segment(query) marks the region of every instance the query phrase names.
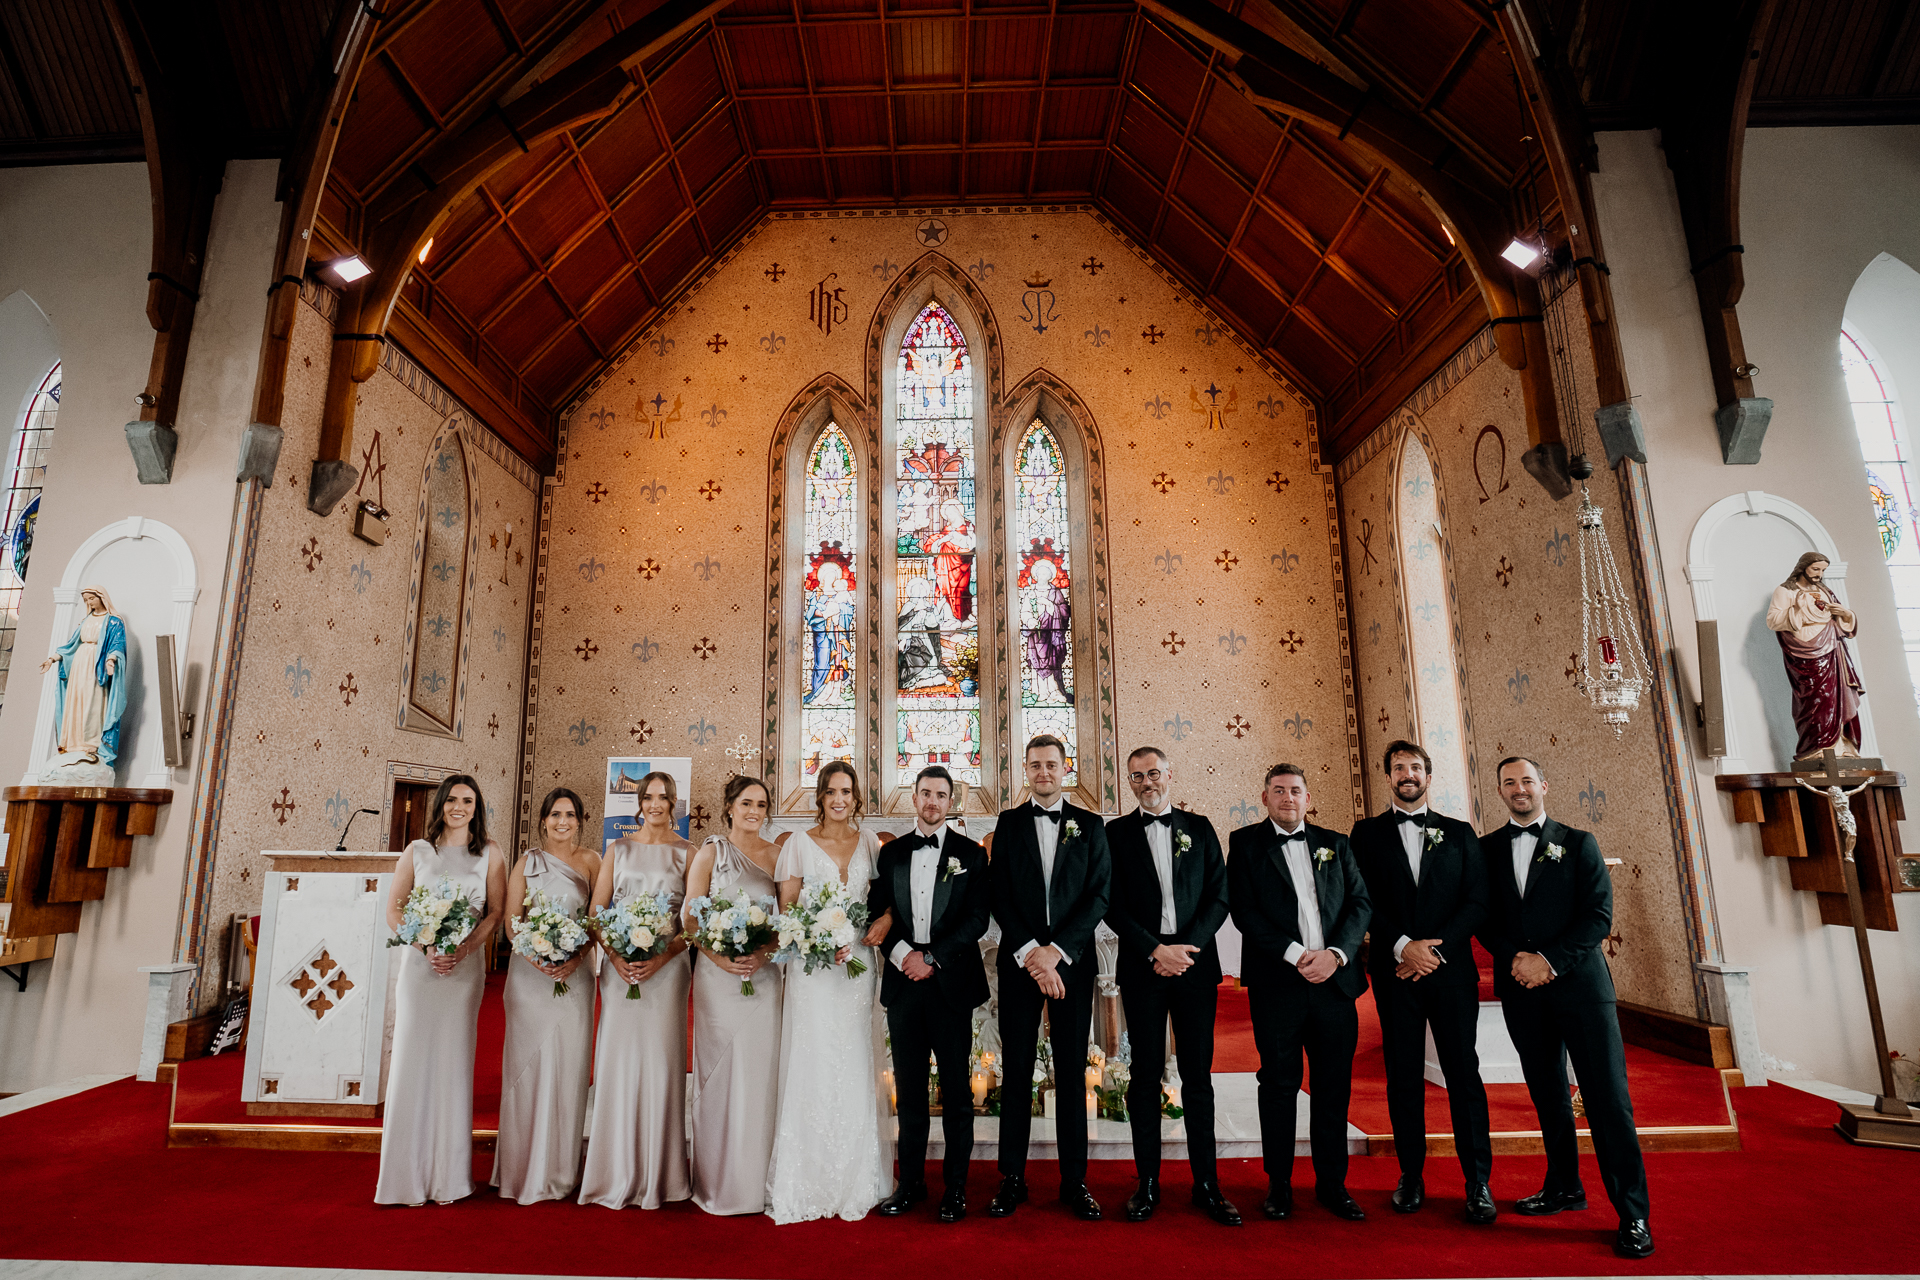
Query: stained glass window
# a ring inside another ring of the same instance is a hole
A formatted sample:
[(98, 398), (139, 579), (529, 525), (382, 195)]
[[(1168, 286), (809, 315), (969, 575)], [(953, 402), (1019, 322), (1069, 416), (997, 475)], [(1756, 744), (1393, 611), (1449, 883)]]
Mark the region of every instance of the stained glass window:
[(1022, 438), (1016, 454), (1016, 510), (1019, 565), (1015, 590), (1021, 654), (1021, 698), (1024, 739), (1047, 732), (1068, 744), (1065, 784), (1077, 784), (1071, 612), (1071, 538), (1068, 515), (1066, 467), (1057, 437), (1044, 423), (1036, 418)]
[(805, 479), (803, 618), (806, 632), (802, 657), (800, 782), (811, 787), (825, 762), (853, 759), (855, 735), (855, 659), (856, 575), (854, 564), (857, 487), (856, 467), (849, 439), (838, 426), (829, 422), (808, 456)]
[(909, 326), (897, 359), (895, 468), (896, 522), (896, 764), (903, 784), (928, 763), (945, 765), (955, 777), (978, 785), (981, 759), (976, 567), (973, 365), (961, 330), (941, 307), (930, 303)]
[(0, 616), (0, 699), (4, 698), (18, 622), (19, 607), (33, 540), (51, 435), (56, 421), (62, 382), (60, 365), (56, 363), (33, 397), (7, 452), (8, 484), (4, 498), (4, 511), (0, 517)]
[(1857, 435), (1866, 465), (1867, 487), (1895, 595), (1896, 610), (1916, 698), (1920, 702), (1920, 522), (1903, 413), (1888, 372), (1865, 339), (1843, 327), (1839, 350)]

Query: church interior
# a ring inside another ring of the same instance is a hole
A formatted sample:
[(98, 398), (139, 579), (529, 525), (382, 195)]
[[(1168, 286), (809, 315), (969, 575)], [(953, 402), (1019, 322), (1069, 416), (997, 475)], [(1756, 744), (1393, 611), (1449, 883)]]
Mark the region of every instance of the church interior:
[[(1506, 823), (1499, 762), (1537, 760), (1555, 819), (1592, 833), (1607, 859), (1613, 910), (1605, 941), (1667, 1270), (1701, 1274), (1912, 1271), (1920, 1239), (1909, 1212), (1842, 1233), (1862, 1187), (1898, 1185), (1917, 1143), (1874, 1099), (1920, 1096), (1920, 842), (1904, 824), (1905, 769), (1920, 766), (1920, 471), (1902, 395), (1920, 382), (1920, 9), (1886, 0), (626, 0), (20, 0), (0, 7), (0, 384), (8, 484), (0, 572), (0, 771), (9, 783), (0, 900), (0, 1139), (24, 1159), (0, 1275), (124, 1275), (107, 1264), (808, 1277), (951, 1265), (950, 1240), (880, 1222), (796, 1227), (543, 1206), (531, 1231), (490, 1194), (414, 1219), (370, 1204), (390, 1003), (373, 899), (444, 778), (475, 779), (489, 832), (510, 854), (539, 843), (542, 797), (570, 787), (612, 834), (623, 760), (683, 762), (677, 819), (695, 844), (716, 832), (730, 776), (765, 784), (769, 833), (810, 827), (823, 767), (850, 761), (870, 828), (908, 832), (921, 767), (952, 772), (955, 828), (980, 841), (1027, 795), (1022, 748), (1042, 732), (1063, 740), (1068, 798), (1105, 819), (1129, 813), (1128, 752), (1150, 744), (1172, 762), (1174, 802), (1226, 833), (1259, 821), (1268, 767), (1298, 764), (1319, 825), (1341, 832), (1390, 803), (1381, 753), (1406, 738), (1431, 752), (1432, 807), (1484, 831)], [(985, 1266), (1192, 1264), (1227, 1275), (1597, 1274), (1614, 1264), (1574, 1222), (1503, 1220), (1495, 1238), (1420, 1219), (1219, 1238), (1184, 1221), (1135, 1230), (979, 1217), (965, 1248)], [(1811, 764), (1768, 598), (1810, 551), (1857, 622), (1858, 729)], [(1244, 992), (1228, 968), (1216, 1054), (1224, 1179), (1260, 1182)], [(1539, 1185), (1540, 1131), (1520, 1076), (1483, 1043), (1501, 1197)], [(1393, 1187), (1392, 1137), (1364, 1022), (1350, 1122), (1361, 1199)], [(489, 1153), (500, 1073), (497, 982), (481, 1012), (475, 1151)], [(100, 695), (121, 718), (83, 773), (57, 774)], [(1125, 1124), (1097, 1121), (1093, 1182), (1131, 1179)], [(62, 656), (120, 635), (115, 683), (74, 682)], [(303, 876), (337, 894), (325, 930), (285, 911)]]

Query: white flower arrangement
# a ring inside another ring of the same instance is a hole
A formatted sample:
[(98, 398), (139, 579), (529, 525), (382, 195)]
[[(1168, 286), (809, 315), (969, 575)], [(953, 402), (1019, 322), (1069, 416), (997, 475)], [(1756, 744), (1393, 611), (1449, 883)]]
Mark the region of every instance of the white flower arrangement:
[(1554, 843), (1547, 843), (1537, 861), (1551, 861), (1557, 863), (1564, 857), (1565, 851), (1563, 847)]
[(956, 856), (951, 855), (947, 858), (943, 880), (950, 880), (967, 873), (967, 869)]
[[(866, 903), (853, 901), (849, 888), (834, 877), (817, 882), (808, 879), (796, 900), (772, 920), (778, 949), (771, 959), (777, 963), (801, 963), (806, 973), (835, 964), (838, 952), (857, 943), (870, 919)], [(867, 965), (855, 955), (846, 960), (847, 977), (856, 978), (867, 971)]]
[[(753, 897), (738, 885), (688, 900), (686, 910), (696, 926), (685, 936), (712, 955), (738, 959), (752, 954), (768, 943), (776, 941), (776, 900), (771, 896)], [(756, 992), (750, 977), (741, 981), (741, 995), (752, 998)]]
[[(554, 904), (546, 890), (535, 890), (525, 901), (524, 912), (513, 933), (511, 947), (513, 952), (537, 963), (556, 965), (565, 964), (588, 941), (588, 935), (579, 917)], [(566, 995), (569, 989), (566, 982), (555, 980), (553, 993), (556, 997)]]
[(1180, 832), (1177, 836), (1174, 856), (1176, 858), (1190, 850), (1192, 843), (1191, 836), (1185, 832)]
[(403, 905), (401, 922), (394, 938), (388, 940), (387, 946), (419, 945), (425, 952), (439, 951), (442, 955), (452, 955), (477, 923), (481, 914), (480, 908), (447, 877), (442, 877), (436, 886), (414, 885)]
[(1429, 847), (1437, 846), (1443, 842), (1445, 834), (1442, 829), (1435, 827), (1428, 827), (1425, 834)]
[[(605, 947), (629, 964), (642, 963), (664, 953), (679, 934), (679, 920), (666, 893), (640, 894), (594, 910), (590, 921)], [(625, 999), (642, 999), (641, 985), (634, 983), (628, 986)]]
[(1328, 846), (1321, 846), (1315, 852), (1314, 856), (1317, 862), (1324, 864), (1330, 862), (1335, 858), (1334, 850)]
[(1070, 840), (1077, 838), (1080, 833), (1080, 828), (1074, 819), (1069, 818), (1065, 821), (1063, 829), (1063, 839)]

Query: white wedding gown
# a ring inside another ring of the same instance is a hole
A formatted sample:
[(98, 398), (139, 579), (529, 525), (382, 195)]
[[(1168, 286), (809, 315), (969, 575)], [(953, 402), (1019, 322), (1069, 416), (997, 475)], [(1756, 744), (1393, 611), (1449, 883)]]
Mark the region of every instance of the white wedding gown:
[[(888, 1101), (881, 1085), (883, 1026), (876, 1009), (880, 959), (874, 949), (855, 944), (853, 954), (867, 965), (867, 972), (850, 980), (843, 966), (830, 966), (806, 975), (798, 963), (787, 966), (779, 1070), (778, 1116), (768, 1179), (768, 1213), (780, 1224), (835, 1216), (858, 1221), (891, 1192), (893, 1158)], [(840, 875), (831, 857), (803, 832), (795, 832), (784, 845), (776, 867), (776, 880), (798, 878), (817, 883)], [(874, 872), (878, 838), (862, 832), (845, 879), (854, 901), (864, 901)]]

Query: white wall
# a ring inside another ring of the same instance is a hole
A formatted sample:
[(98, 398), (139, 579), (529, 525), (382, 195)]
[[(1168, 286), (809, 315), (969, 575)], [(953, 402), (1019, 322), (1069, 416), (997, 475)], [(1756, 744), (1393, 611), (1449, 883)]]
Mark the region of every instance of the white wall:
[[(1776, 402), (1761, 464), (1724, 466), (1712, 418), (1715, 402), (1685, 241), (1664, 155), (1651, 132), (1602, 134), (1594, 187), (1631, 386), (1647, 426), (1653, 504), (1685, 671), (1698, 672), (1686, 567), (1689, 536), (1704, 510), (1734, 492), (1762, 490), (1790, 498), (1827, 529), (1850, 568), (1845, 593), (1863, 620), (1858, 652), (1879, 751), (1892, 767), (1920, 774), (1920, 730), (1838, 361), (1836, 341), (1849, 296), (1862, 272), (1882, 253), (1920, 263), (1920, 127), (1749, 131), (1742, 184), (1746, 290), (1738, 309), (1758, 391)], [(1757, 827), (1733, 824), (1730, 805), (1715, 788), (1713, 761), (1696, 754), (1708, 840), (1708, 866), (1728, 963), (1752, 966), (1758, 1034), (1783, 1075), (1815, 1076), (1862, 1089), (1878, 1079), (1853, 943), (1846, 930), (1821, 926), (1813, 896), (1790, 891), (1787, 866), (1761, 855)], [(1897, 896), (1898, 932), (1873, 934), (1875, 961), (1892, 1044), (1920, 1054), (1920, 895)], [(1747, 742), (1747, 768), (1779, 769), (1763, 697), (1778, 697), (1773, 653), (1739, 633), (1722, 641)], [(1727, 557), (1750, 557), (1717, 586), (1724, 629), (1748, 621), (1753, 602), (1728, 600), (1786, 576), (1790, 537), (1757, 536), (1745, 547), (1732, 535), (1719, 541)]]
[[(44, 313), (63, 365), (63, 393), (18, 633), (16, 667), (35, 666), (53, 641), (51, 588), (76, 548), (99, 526), (134, 514), (163, 522), (182, 533), (194, 553), (202, 589), (184, 662), (197, 670), (202, 701), (229, 541), (239, 434), (248, 418), (279, 213), (274, 197), (274, 161), (231, 163), (215, 210), (179, 414), (180, 445), (172, 485), (138, 484), (123, 433), (149, 369), (153, 336), (144, 312), (151, 238), (149, 185), (144, 165), (0, 169), (0, 323), (22, 318), (15, 294), (21, 291)], [(131, 869), (113, 872), (105, 900), (86, 904), (79, 933), (60, 937), (54, 961), (34, 965), (26, 994), (0, 982), (0, 1092), (21, 1091), (80, 1074), (132, 1069), (137, 1057), (146, 983), (136, 966), (172, 961), (193, 775), (175, 770), (173, 804), (163, 812), (156, 836), (136, 840)], [(0, 714), (0, 781), (13, 786), (25, 771), (42, 683), (18, 678)], [(0, 380), (0, 407), (13, 408), (12, 382)], [(0, 379), (15, 372), (0, 356)]]

